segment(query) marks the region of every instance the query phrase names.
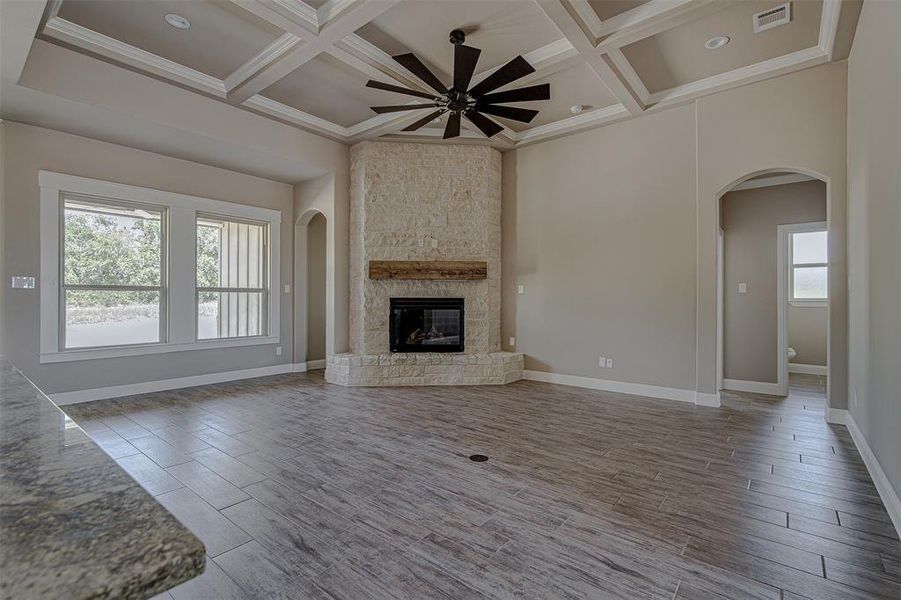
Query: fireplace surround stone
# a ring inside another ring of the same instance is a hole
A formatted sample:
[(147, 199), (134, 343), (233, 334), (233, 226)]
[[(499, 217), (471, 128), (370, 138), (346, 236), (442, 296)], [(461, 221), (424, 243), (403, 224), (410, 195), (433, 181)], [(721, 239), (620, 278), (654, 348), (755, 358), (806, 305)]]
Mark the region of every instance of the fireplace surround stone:
[[(351, 148), (350, 233), (350, 352), (327, 357), (326, 380), (340, 385), (452, 385), (503, 384), (522, 378), (522, 354), (500, 351), (501, 154), (488, 146), (379, 142), (363, 142)], [(463, 298), (465, 302), (465, 353), (391, 353), (389, 349), (390, 298)], [(369, 262), (375, 260), (456, 261), (487, 261), (487, 278), (465, 281), (369, 279)]]

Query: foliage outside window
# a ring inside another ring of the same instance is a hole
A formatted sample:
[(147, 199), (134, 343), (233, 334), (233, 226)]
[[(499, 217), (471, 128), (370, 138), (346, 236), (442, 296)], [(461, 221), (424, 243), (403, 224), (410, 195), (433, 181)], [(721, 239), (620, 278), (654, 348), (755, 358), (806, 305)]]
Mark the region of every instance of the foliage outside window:
[(157, 343), (165, 341), (165, 209), (120, 202), (68, 196), (62, 202), (62, 251), (61, 322), (60, 335), (62, 348), (82, 348)]
[(827, 298), (828, 270), (827, 231), (821, 230), (795, 233), (791, 234), (791, 301), (806, 302), (825, 302)]
[(199, 215), (197, 219), (197, 339), (234, 338), (268, 335), (269, 280), (267, 267), (268, 245), (268, 226), (264, 223), (205, 215)]

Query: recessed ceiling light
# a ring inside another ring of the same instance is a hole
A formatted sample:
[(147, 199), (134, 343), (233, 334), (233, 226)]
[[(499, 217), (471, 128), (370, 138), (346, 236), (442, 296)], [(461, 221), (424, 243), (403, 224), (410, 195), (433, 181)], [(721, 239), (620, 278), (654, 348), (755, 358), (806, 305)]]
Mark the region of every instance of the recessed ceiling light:
[(570, 112), (573, 114), (577, 114), (581, 113), (584, 109), (584, 105), (578, 104), (570, 107)]
[(170, 25), (176, 28), (185, 30), (190, 28), (190, 22), (184, 17), (178, 14), (173, 13), (169, 13), (165, 15), (165, 21)]
[(726, 45), (731, 41), (730, 37), (724, 35), (720, 35), (711, 38), (705, 42), (705, 48), (709, 50), (715, 50), (721, 48)]

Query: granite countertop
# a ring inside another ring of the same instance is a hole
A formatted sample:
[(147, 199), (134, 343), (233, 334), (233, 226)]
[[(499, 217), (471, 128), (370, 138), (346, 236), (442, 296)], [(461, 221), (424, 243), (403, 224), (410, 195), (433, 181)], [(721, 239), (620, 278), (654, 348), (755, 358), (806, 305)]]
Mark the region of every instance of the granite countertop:
[(0, 599), (148, 598), (204, 572), (205, 550), (201, 542), (142, 488), (55, 405), (5, 360), (0, 359)]

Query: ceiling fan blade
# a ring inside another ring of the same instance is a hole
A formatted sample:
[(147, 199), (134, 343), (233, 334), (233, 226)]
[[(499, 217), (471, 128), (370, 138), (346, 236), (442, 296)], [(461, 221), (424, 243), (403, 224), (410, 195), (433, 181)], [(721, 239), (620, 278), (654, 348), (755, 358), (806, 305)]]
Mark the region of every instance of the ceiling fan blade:
[(460, 136), (461, 117), (459, 112), (453, 112), (449, 114), (446, 127), (443, 135), (443, 139), (447, 139)]
[(538, 85), (526, 87), (484, 95), (478, 99), (481, 105), (512, 102), (547, 100), (550, 98), (550, 84), (546, 83)]
[(509, 119), (526, 123), (530, 123), (539, 112), (538, 110), (526, 109), (514, 107), (490, 105), (477, 105), (476, 110), (482, 112)]
[(465, 92), (468, 88), (477, 64), (481, 50), (460, 44), (454, 46), (454, 82), (453, 87), (458, 90)]
[(502, 86), (535, 72), (535, 68), (521, 56), (517, 56), (506, 64), (499, 68), (475, 86), (469, 91), (470, 95), (476, 98)]
[(415, 110), (437, 106), (436, 104), (406, 104), (408, 105), (403, 105), (381, 106), (371, 107), (372, 110), (380, 114), (385, 113)]
[(405, 54), (394, 56), (393, 59), (399, 63), (415, 75), (421, 80), (437, 91), (441, 94), (447, 93), (447, 87), (443, 85), (441, 81), (412, 53)]
[(430, 99), (434, 99), (435, 95), (406, 88), (373, 80), (369, 80), (366, 84), (366, 87), (399, 93), (422, 98)]
[(503, 127), (492, 120), (477, 112), (470, 110), (465, 113), (465, 116), (485, 135), (490, 138), (491, 137), (503, 130)]
[(430, 113), (421, 119), (413, 123), (402, 129), (402, 131), (414, 131), (419, 129), (432, 121), (444, 113), (447, 110), (443, 108)]

